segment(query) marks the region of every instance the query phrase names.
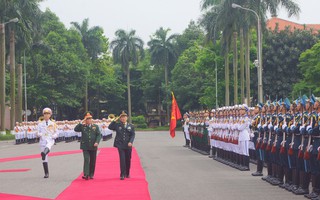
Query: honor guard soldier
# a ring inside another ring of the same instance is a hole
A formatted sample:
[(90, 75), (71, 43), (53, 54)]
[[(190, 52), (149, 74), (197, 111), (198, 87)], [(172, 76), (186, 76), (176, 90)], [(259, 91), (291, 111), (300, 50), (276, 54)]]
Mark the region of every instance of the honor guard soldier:
[[(128, 123), (127, 121), (128, 117), (126, 112), (122, 111), (119, 116), (112, 121), (109, 126), (109, 129), (112, 130), (116, 131), (116, 134), (114, 142), (114, 146), (118, 149), (120, 161), (120, 180), (123, 180), (130, 177), (131, 157), (132, 151), (132, 147), (135, 136), (135, 132), (133, 124)], [(116, 122), (119, 118), (120, 122)]]
[(312, 199), (320, 200), (320, 148), (320, 132), (319, 128), (320, 118), (320, 104), (319, 99), (318, 99), (312, 95), (310, 100), (314, 102), (314, 110), (315, 112), (313, 114), (316, 119), (313, 121), (314, 125), (312, 131), (308, 131), (308, 134), (311, 134), (311, 145), (309, 149), (310, 157), (310, 168), (311, 174), (312, 192), (309, 194), (305, 194), (305, 197)]
[(252, 126), (252, 129), (257, 138), (254, 142), (255, 144), (255, 148), (257, 156), (257, 168), (256, 172), (252, 173), (252, 176), (263, 176), (263, 153), (261, 149), (260, 150), (260, 145), (262, 142), (262, 138), (263, 134), (261, 126), (262, 120), (262, 109), (263, 105), (262, 103), (258, 103), (255, 107), (254, 109), (255, 117), (253, 118), (251, 126)]
[(190, 145), (190, 141), (189, 126), (189, 114), (187, 111), (183, 116), (183, 130), (186, 143), (184, 146), (184, 147), (188, 147), (189, 149)]
[(306, 163), (304, 159), (304, 150), (307, 145), (307, 141), (306, 130), (307, 125), (309, 122), (309, 118), (310, 120), (307, 109), (308, 110), (310, 106), (310, 102), (309, 102), (307, 97), (305, 95), (300, 99), (300, 103), (299, 102), (298, 106), (300, 105), (300, 109), (301, 117), (299, 123), (300, 121), (299, 133), (296, 138), (299, 138), (298, 146), (297, 151), (298, 152), (297, 157), (297, 169), (299, 173), (299, 187), (291, 192), (295, 193), (294, 194), (298, 195), (309, 194), (309, 189), (305, 186), (308, 178), (310, 182), (309, 174), (306, 173)]
[(269, 130), (269, 126), (268, 126), (272, 120), (272, 106), (270, 101), (269, 99), (266, 103), (266, 104), (263, 109), (267, 110), (264, 118), (264, 122), (262, 126), (264, 134), (263, 135), (263, 142), (261, 145), (261, 149), (263, 150), (264, 154), (264, 161), (266, 162), (267, 166), (267, 176), (263, 177), (261, 179), (269, 182), (271, 180), (272, 176), (272, 166), (271, 153), (268, 147), (270, 145), (271, 139), (271, 131)]
[(59, 137), (58, 136), (58, 131), (57, 126), (55, 122), (50, 120), (50, 118), (52, 114), (52, 110), (49, 108), (44, 108), (43, 111), (44, 118), (43, 121), (39, 122), (38, 126), (38, 130), (37, 134), (40, 138), (40, 142), (39, 142), (41, 150), (41, 154), (43, 165), (45, 175), (44, 178), (48, 178), (49, 176), (48, 163), (48, 156), (47, 156), (55, 142), (55, 138)]
[(238, 138), (239, 144), (240, 164), (242, 166), (243, 170), (250, 170), (249, 167), (249, 160), (250, 162), (249, 155), (249, 149), (250, 131), (250, 127), (249, 129), (250, 123), (251, 122), (249, 119), (247, 114), (248, 114), (249, 109), (247, 105), (245, 104), (241, 105), (240, 106), (240, 120), (238, 125), (239, 135), (239, 140)]
[[(289, 145), (292, 139), (290, 134), (289, 133), (290, 121), (292, 120), (292, 116), (290, 113), (290, 109), (291, 105), (289, 100), (287, 97), (282, 103), (280, 109), (281, 114), (279, 116), (280, 120), (278, 129), (276, 130), (279, 138), (280, 145), (279, 154), (280, 161), (279, 172), (279, 177), (281, 184), (279, 184), (279, 187), (284, 188), (289, 188), (292, 183), (292, 174), (291, 165), (288, 159), (288, 151)], [(283, 174), (284, 172), (285, 181), (283, 181)]]
[[(304, 196), (310, 199), (319, 199), (320, 185), (320, 167), (319, 163), (320, 157), (317, 161), (319, 145), (320, 141), (319, 142), (320, 137), (319, 136), (320, 131), (319, 130), (319, 115), (320, 107), (319, 100), (316, 99), (314, 95), (313, 94), (310, 98), (310, 102), (313, 107), (311, 114), (310, 112), (311, 117), (310, 122), (306, 129), (308, 137), (308, 144), (305, 150), (304, 157), (309, 174), (311, 177), (312, 190), (310, 194), (305, 194)], [(308, 185), (309, 187), (309, 183), (306, 183), (306, 187)], [(307, 180), (305, 181), (308, 181), (308, 177)]]
[(84, 161), (83, 170), (83, 174), (82, 178), (86, 180), (95, 178), (94, 177), (94, 176), (96, 161), (97, 150), (99, 143), (101, 139), (101, 135), (98, 124), (92, 124), (92, 113), (90, 112), (86, 112), (84, 116), (84, 119), (80, 123), (75, 126), (74, 131), (83, 133), (82, 134), (80, 144), (80, 149), (82, 149), (83, 153)]

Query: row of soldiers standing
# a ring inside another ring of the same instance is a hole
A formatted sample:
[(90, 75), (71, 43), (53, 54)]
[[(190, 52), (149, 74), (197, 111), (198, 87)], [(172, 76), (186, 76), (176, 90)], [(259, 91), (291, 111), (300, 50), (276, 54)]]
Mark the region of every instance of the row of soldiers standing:
[(249, 170), (249, 147), (254, 145), (250, 145), (250, 128), (249, 130), (250, 120), (248, 115), (250, 108), (245, 104), (243, 105), (238, 105), (230, 107), (223, 107), (216, 110), (212, 110), (209, 115), (208, 112), (190, 112), (189, 129), (191, 137), (191, 147), (197, 149), (206, 150), (212, 153), (212, 157), (216, 160), (223, 163), (244, 171)]
[[(205, 152), (210, 152), (214, 159), (241, 170), (249, 170), (249, 150), (253, 151), (257, 160), (257, 171), (251, 174), (254, 176), (263, 176), (263, 169), (265, 165), (267, 169), (267, 175), (261, 178), (263, 180), (292, 192), (297, 195), (303, 195), (310, 199), (320, 199), (319, 195), (320, 191), (320, 132), (319, 128), (320, 118), (320, 101), (312, 95), (310, 98), (304, 95), (291, 103), (287, 98), (283, 101), (281, 100), (272, 102), (268, 100), (265, 104), (259, 103), (253, 108), (248, 108), (247, 105), (238, 105), (230, 107), (219, 108), (210, 112), (192, 112), (184, 114), (184, 130), (186, 137), (186, 146), (189, 146), (189, 140), (191, 140), (191, 148), (196, 149), (200, 149)], [(310, 180), (312, 189), (309, 192)]]
[[(262, 176), (262, 171), (265, 162), (267, 166), (267, 175), (261, 179), (292, 192), (297, 195), (303, 195), (310, 199), (319, 199), (320, 185), (320, 155), (319, 151), (320, 137), (319, 123), (320, 121), (320, 102), (312, 95), (309, 99), (306, 95), (296, 100), (291, 103), (287, 98), (283, 101), (268, 102), (265, 104), (257, 104), (255, 111), (256, 115), (252, 122), (251, 127), (255, 134), (256, 141), (254, 140), (256, 152), (258, 156), (257, 171), (252, 176)], [(312, 184), (312, 191), (309, 192), (310, 179)]]
[[(19, 123), (17, 122), (16, 124), (14, 133), (15, 137), (15, 143), (18, 144), (28, 143), (29, 144), (33, 143), (37, 143), (39, 139), (37, 135), (38, 131), (38, 125), (42, 120), (41, 118), (39, 121), (35, 122), (36, 121), (31, 121)], [(75, 133), (74, 128), (80, 121), (81, 120), (76, 120), (68, 121), (70, 120), (65, 120), (63, 121), (54, 121), (57, 125), (58, 132), (58, 136), (55, 140), (55, 142), (59, 142), (66, 141), (64, 142), (80, 141), (81, 137), (81, 132), (76, 132)], [(112, 137), (112, 132), (108, 127), (112, 120), (104, 118), (101, 120), (97, 119), (92, 122), (96, 124), (97, 124), (100, 128), (103, 140), (104, 141)]]

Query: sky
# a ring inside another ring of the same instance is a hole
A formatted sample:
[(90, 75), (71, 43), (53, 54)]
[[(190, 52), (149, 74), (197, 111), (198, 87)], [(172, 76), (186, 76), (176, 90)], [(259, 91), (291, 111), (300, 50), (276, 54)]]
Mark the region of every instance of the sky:
[[(70, 26), (70, 22), (76, 22), (81, 23), (85, 18), (89, 18), (89, 27), (98, 26), (103, 27), (105, 35), (111, 42), (115, 37), (115, 31), (119, 29), (123, 29), (127, 31), (136, 30), (136, 36), (139, 36), (146, 43), (150, 40), (150, 36), (154, 34), (160, 27), (172, 29), (169, 34), (179, 33), (180, 35), (187, 26), (191, 20), (197, 21), (201, 15), (200, 6), (201, 0), (46, 0), (40, 4), (40, 7), (43, 11), (48, 8), (57, 15), (68, 29)], [(280, 13), (278, 17), (303, 24), (320, 24), (320, 14), (319, 10), (320, 6), (320, 0), (295, 0), (295, 2), (299, 4), (301, 11), (299, 18), (296, 17), (288, 18), (287, 13), (280, 10)]]

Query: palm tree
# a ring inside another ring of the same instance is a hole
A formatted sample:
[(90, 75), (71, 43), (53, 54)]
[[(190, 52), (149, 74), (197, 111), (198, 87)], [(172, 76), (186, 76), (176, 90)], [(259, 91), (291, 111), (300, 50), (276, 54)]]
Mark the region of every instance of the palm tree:
[[(94, 63), (102, 53), (106, 52), (107, 48), (107, 41), (104, 37), (103, 34), (103, 30), (100, 26), (95, 26), (91, 28), (89, 28), (89, 19), (87, 18), (82, 21), (82, 25), (77, 22), (72, 22), (70, 23), (74, 26), (72, 28), (76, 30), (80, 35), (82, 39), (82, 42), (92, 63)], [(85, 111), (88, 111), (88, 77), (86, 77), (85, 86), (85, 100), (84, 98), (85, 106)]]
[(89, 27), (89, 19), (87, 18), (82, 21), (82, 25), (76, 22), (71, 22), (71, 25), (72, 23), (74, 29), (80, 34), (82, 38), (82, 42), (91, 60), (94, 61), (103, 53), (106, 52), (107, 48), (107, 40), (102, 36), (103, 34), (103, 30), (102, 28), (98, 26), (94, 26), (90, 28)]
[[(208, 33), (208, 37), (216, 41), (215, 37), (217, 32), (222, 31), (221, 43), (222, 45), (222, 51), (225, 56), (225, 78), (226, 82), (225, 87), (225, 105), (230, 105), (229, 86), (229, 59), (228, 52), (229, 54), (230, 45), (233, 44), (233, 51), (234, 57), (233, 61), (234, 71), (233, 69), (234, 75), (234, 103), (237, 103), (237, 92), (238, 86), (237, 81), (238, 83), (237, 76), (238, 71), (237, 64), (237, 46), (236, 42), (237, 38), (237, 27), (241, 22), (239, 17), (232, 9), (231, 4), (235, 2), (234, 0), (202, 0), (202, 10), (206, 11), (205, 15), (203, 19), (213, 19), (211, 23), (207, 20), (204, 22), (206, 28), (209, 28)], [(231, 39), (234, 38), (234, 40)]]
[(9, 31), (10, 39), (10, 107), (11, 105), (10, 114), (10, 130), (13, 130), (15, 122), (16, 121), (22, 122), (22, 94), (18, 93), (18, 101), (17, 110), (16, 107), (15, 94), (16, 90), (15, 85), (16, 85), (15, 72), (15, 56), (17, 51), (18, 56), (17, 57), (20, 62), (22, 53), (26, 48), (32, 44), (34, 38), (33, 37), (35, 33), (38, 33), (38, 29), (40, 26), (39, 19), (39, 15), (42, 15), (38, 4), (43, 0), (27, 0), (15, 1), (5, 0), (0, 2), (0, 23), (7, 21), (14, 18), (18, 18), (19, 22), (16, 24), (8, 24)]
[[(178, 56), (177, 54), (178, 54), (176, 49), (174, 45), (178, 36), (177, 34), (173, 34), (169, 36), (168, 35), (168, 31), (169, 33), (170, 29), (165, 29), (161, 26), (160, 29), (156, 31), (156, 32), (148, 43), (150, 53), (151, 57), (151, 65), (160, 66), (164, 67), (165, 75), (165, 86), (166, 102), (169, 102), (168, 101), (168, 73), (169, 67), (174, 65)], [(167, 103), (166, 110), (167, 116), (167, 120), (171, 119), (170, 118), (169, 108), (169, 104)]]
[(131, 101), (130, 78), (130, 64), (131, 64), (136, 67), (139, 62), (144, 56), (144, 51), (143, 47), (144, 43), (139, 37), (135, 36), (135, 30), (131, 30), (130, 32), (126, 32), (125, 30), (120, 29), (115, 32), (116, 38), (110, 44), (110, 48), (112, 49), (112, 53), (114, 61), (114, 63), (119, 64), (121, 65), (124, 71), (127, 76), (127, 80), (128, 100), (128, 108), (129, 120), (130, 124), (132, 122), (131, 113)]
[[(297, 4), (290, 0), (272, 1), (268, 0), (251, 2), (252, 1), (236, 0), (202, 0), (202, 10), (206, 11), (205, 15), (210, 15), (214, 19), (210, 21), (206, 20), (204, 23), (210, 38), (217, 39), (214, 37), (217, 31), (222, 31), (222, 38), (223, 49), (225, 53), (225, 64), (226, 68), (225, 73), (226, 77), (226, 105), (229, 105), (229, 96), (228, 69), (228, 63), (229, 63), (227, 54), (229, 49), (229, 44), (231, 44), (231, 38), (233, 32), (238, 31), (242, 28), (244, 29), (245, 38), (247, 39), (251, 38), (246, 34), (249, 34), (250, 27), (257, 25), (256, 21), (255, 16), (250, 15), (250, 13), (244, 13), (240, 10), (234, 10), (231, 6), (232, 3), (236, 3), (240, 5), (257, 11), (261, 17), (262, 24), (265, 24), (266, 14), (268, 10), (272, 15), (276, 15), (279, 7), (281, 6), (287, 9), (289, 16), (296, 15), (300, 10)], [(250, 51), (246, 51), (246, 60), (248, 60), (249, 55), (247, 55)], [(246, 20), (239, 20), (242, 19), (244, 15)], [(205, 17), (202, 19), (208, 19), (211, 17)], [(247, 68), (249, 64), (246, 62)], [(237, 80), (235, 80), (235, 84), (237, 84)], [(236, 49), (234, 45), (234, 52)], [(235, 98), (237, 98), (236, 93), (235, 94)], [(234, 61), (234, 66), (236, 65)], [(243, 76), (241, 74), (241, 79)], [(239, 35), (242, 37), (242, 34)], [(247, 97), (248, 99), (251, 97)]]

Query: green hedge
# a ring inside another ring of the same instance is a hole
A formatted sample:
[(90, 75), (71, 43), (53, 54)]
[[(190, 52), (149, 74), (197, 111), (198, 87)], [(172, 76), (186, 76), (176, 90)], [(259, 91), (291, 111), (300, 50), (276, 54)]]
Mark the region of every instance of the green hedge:
[(142, 115), (138, 115), (140, 116), (132, 117), (132, 123), (134, 124), (135, 128), (147, 128), (147, 124), (145, 120), (145, 117)]
[(4, 135), (0, 134), (0, 141), (7, 140), (11, 140), (15, 139), (15, 136), (11, 134), (7, 131), (6, 135)]

